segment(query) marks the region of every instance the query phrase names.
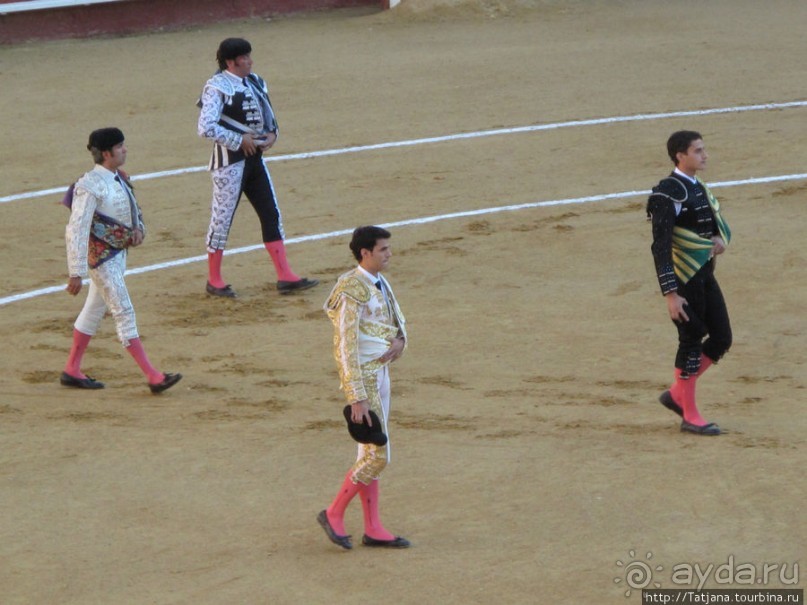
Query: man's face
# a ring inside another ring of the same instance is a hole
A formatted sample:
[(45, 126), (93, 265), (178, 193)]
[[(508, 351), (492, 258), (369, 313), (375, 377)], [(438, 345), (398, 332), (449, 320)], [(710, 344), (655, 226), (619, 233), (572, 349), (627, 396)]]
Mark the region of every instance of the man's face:
[(121, 142), (107, 151), (103, 151), (104, 162), (104, 166), (111, 170), (114, 170), (123, 165), (126, 161), (127, 149), (124, 142)]
[(375, 246), (372, 251), (365, 249), (361, 250), (362, 257), (361, 266), (374, 275), (383, 270), (388, 266), (392, 253), (389, 239), (378, 239)]
[(226, 62), (228, 71), (241, 78), (247, 77), (252, 71), (253, 62), (249, 53), (245, 55), (242, 55), (233, 60), (227, 60)]
[(686, 153), (679, 152), (676, 156), (677, 160), (677, 167), (686, 174), (692, 175), (705, 168), (708, 156), (702, 139), (693, 140), (686, 152)]

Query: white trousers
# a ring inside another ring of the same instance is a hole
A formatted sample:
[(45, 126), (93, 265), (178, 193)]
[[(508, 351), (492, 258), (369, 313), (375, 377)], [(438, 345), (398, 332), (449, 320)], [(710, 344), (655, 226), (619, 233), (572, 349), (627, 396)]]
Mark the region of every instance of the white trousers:
[(388, 430), (388, 420), (390, 408), (390, 382), (388, 366), (384, 366), (376, 373), (377, 381), (377, 393), (371, 388), (367, 389), (371, 408), (379, 417), (383, 424), (383, 429), (388, 438), (386, 446), (379, 446), (372, 444), (358, 444), (357, 458), (352, 468), (352, 475), (353, 481), (368, 484), (373, 480), (377, 479), (390, 460), (390, 438)]
[(114, 320), (117, 334), (124, 347), (129, 346), (129, 341), (138, 337), (135, 313), (124, 279), (127, 252), (123, 251), (97, 268), (89, 270), (90, 278), (89, 291), (84, 305), (74, 325), (75, 329), (87, 335), (94, 336), (107, 310), (109, 310)]

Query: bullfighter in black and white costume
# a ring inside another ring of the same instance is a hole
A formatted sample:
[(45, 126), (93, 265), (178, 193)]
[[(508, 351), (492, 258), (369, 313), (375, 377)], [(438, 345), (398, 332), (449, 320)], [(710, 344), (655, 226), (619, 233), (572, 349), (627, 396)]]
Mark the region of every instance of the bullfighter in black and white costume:
[(292, 271), (286, 258), (282, 220), (272, 179), (262, 157), (264, 151), (272, 147), (278, 136), (278, 127), (265, 80), (252, 72), (251, 44), (243, 38), (228, 38), (221, 42), (217, 54), (219, 69), (205, 84), (198, 103), (201, 110), (198, 122), (198, 134), (214, 143), (209, 169), (212, 173), (213, 191), (210, 222), (206, 241), (209, 273), (206, 289), (210, 295), (233, 298), (237, 295), (231, 286), (225, 283), (221, 275), (222, 258), (235, 212), (242, 193), (246, 195), (259, 217), (264, 245), (272, 258), (277, 274), (277, 290), (283, 294), (314, 287), (319, 281), (300, 277)]

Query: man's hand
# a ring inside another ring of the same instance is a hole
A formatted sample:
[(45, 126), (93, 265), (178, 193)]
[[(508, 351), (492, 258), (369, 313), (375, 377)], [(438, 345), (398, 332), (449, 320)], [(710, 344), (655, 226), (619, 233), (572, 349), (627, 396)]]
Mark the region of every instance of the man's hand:
[(370, 409), (369, 400), (365, 399), (351, 404), (351, 421), (358, 424), (363, 423), (365, 418), (367, 422), (368, 426), (372, 426), (372, 421), (369, 412)]
[(144, 232), (139, 229), (134, 229), (131, 241), (131, 246), (138, 246), (142, 244), (144, 240)]
[(404, 338), (400, 337), (395, 337), (390, 342), (390, 346), (384, 354), (378, 359), (384, 363), (391, 362), (399, 358), (403, 353), (405, 342)]
[(258, 147), (262, 150), (267, 150), (273, 146), (277, 139), (277, 133), (271, 132), (261, 136), (263, 141), (258, 144)]
[(65, 291), (74, 296), (80, 292), (82, 288), (82, 277), (74, 276), (70, 277)]
[(726, 250), (726, 246), (724, 240), (719, 236), (714, 236), (710, 239), (713, 242), (714, 246), (711, 253), (712, 257), (722, 254)]
[(257, 147), (255, 143), (251, 134), (245, 133), (242, 136), (242, 142), (240, 147), (244, 151), (246, 156), (250, 156), (254, 155), (257, 151)]
[(681, 296), (676, 292), (670, 292), (664, 296), (667, 303), (669, 315), (673, 321), (677, 321), (686, 322), (690, 320), (683, 307), (687, 304), (686, 299)]

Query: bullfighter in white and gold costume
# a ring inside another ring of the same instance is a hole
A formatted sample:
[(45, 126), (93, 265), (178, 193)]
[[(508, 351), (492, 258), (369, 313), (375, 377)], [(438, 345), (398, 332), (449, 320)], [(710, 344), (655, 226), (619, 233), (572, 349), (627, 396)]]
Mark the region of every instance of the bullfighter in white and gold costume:
[[(325, 304), (325, 310), (334, 327), (334, 355), (338, 366), (341, 385), (350, 406), (351, 420), (356, 423), (370, 423), (369, 410), (373, 411), (381, 422), (387, 435), (390, 401), (389, 364), (401, 356), (407, 344), (405, 320), (391, 287), (380, 271), (388, 265), (392, 253), (389, 244), (390, 233), (378, 226), (358, 227), (354, 232), (350, 247), (360, 266), (340, 276)], [(386, 530), (380, 520), (378, 510), (379, 477), (390, 459), (390, 446), (388, 441), (384, 446), (359, 442), (357, 459), (346, 475), (342, 486), (332, 504), (318, 514), (318, 521), (332, 542), (346, 549), (353, 547), (344, 527), (344, 511), (356, 493), (360, 495), (364, 512), (364, 534), (361, 542), (366, 546), (404, 548), (410, 545), (409, 541)]]
[(124, 280), (128, 247), (142, 244), (145, 234), (142, 216), (127, 176), (120, 168), (125, 163), (127, 151), (123, 134), (118, 128), (104, 128), (92, 132), (87, 147), (97, 164), (68, 191), (64, 203), (72, 210), (66, 230), (66, 241), (69, 276), (67, 291), (75, 296), (82, 290), (82, 279), (90, 275), (90, 289), (84, 305), (74, 325), (73, 344), (60, 381), (63, 386), (86, 389), (100, 389), (105, 385), (80, 371), (83, 354), (108, 309), (113, 316), (119, 340), (145, 373), (151, 393), (161, 393), (181, 380), (181, 374), (162, 373), (152, 366), (143, 348), (137, 329), (134, 308)]

